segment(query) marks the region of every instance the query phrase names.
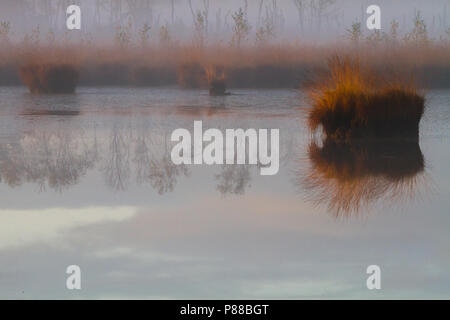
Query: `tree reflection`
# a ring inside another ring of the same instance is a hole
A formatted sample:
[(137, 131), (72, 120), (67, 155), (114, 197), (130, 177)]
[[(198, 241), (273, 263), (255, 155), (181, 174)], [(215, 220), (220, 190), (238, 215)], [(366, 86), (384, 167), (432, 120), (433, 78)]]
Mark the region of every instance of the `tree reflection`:
[[(39, 112), (39, 115), (22, 112), (21, 116), (29, 116), (27, 126), (21, 129), (13, 128), (16, 133), (0, 140), (0, 181), (11, 187), (16, 187), (26, 183), (36, 183), (41, 190), (51, 189), (60, 191), (75, 185), (91, 170), (99, 173), (106, 186), (115, 191), (126, 191), (135, 182), (138, 186), (149, 185), (160, 195), (174, 191), (180, 177), (190, 176), (189, 165), (175, 165), (171, 159), (171, 151), (174, 144), (170, 139), (173, 128), (144, 117), (137, 119), (132, 117), (122, 118), (113, 123), (100, 120), (90, 121), (81, 120), (71, 116), (72, 121), (66, 121), (64, 113), (56, 112)], [(255, 165), (223, 165), (219, 167), (220, 172), (214, 176), (217, 191), (223, 194), (244, 194), (251, 185), (251, 168), (255, 168), (259, 174), (261, 167), (259, 163)], [(287, 153), (281, 156), (281, 161), (288, 162), (289, 158)], [(58, 122), (47, 117), (58, 115)]]
[(189, 172), (185, 165), (174, 165), (170, 157), (170, 150), (168, 140), (168, 133), (160, 132), (153, 127), (153, 131), (149, 130), (148, 125), (144, 123), (138, 131), (135, 142), (134, 155), (133, 161), (136, 166), (136, 183), (141, 184), (148, 183), (160, 194), (173, 191), (177, 181), (177, 177), (181, 175), (188, 176)]
[(107, 185), (116, 190), (124, 190), (127, 188), (131, 172), (130, 165), (130, 143), (129, 145), (130, 137), (130, 131), (121, 129), (118, 124), (115, 123), (108, 138), (108, 149), (106, 153), (105, 164), (103, 168), (104, 175)]
[(244, 194), (246, 189), (246, 188), (250, 186), (251, 177), (250, 172), (250, 165), (223, 165), (221, 169), (221, 173), (215, 176), (218, 182), (217, 186), (217, 190), (222, 194)]
[(0, 145), (0, 181), (4, 182), (11, 187), (18, 186), (27, 182), (33, 182), (38, 184), (43, 191), (48, 187), (59, 191), (67, 187), (77, 184), (80, 177), (84, 175), (88, 169), (92, 168), (97, 159), (96, 146), (88, 143), (81, 134), (74, 138), (74, 132), (65, 130), (61, 127), (54, 129), (33, 130), (29, 133), (20, 138), (18, 142), (10, 143), (5, 143)]
[(152, 160), (150, 162), (150, 172), (148, 176), (148, 180), (151, 184), (153, 188), (157, 190), (159, 194), (163, 194), (169, 191), (172, 192), (176, 183), (177, 179), (176, 178), (180, 175), (188, 176), (189, 173), (185, 165), (176, 165), (172, 162), (168, 153), (166, 153), (160, 161)]
[(23, 161), (20, 159), (23, 159), (23, 150), (20, 144), (0, 144), (0, 182), (5, 182), (8, 186), (13, 187), (17, 186), (23, 183), (24, 178), (25, 168)]
[(153, 141), (150, 140), (151, 134), (144, 129), (141, 129), (141, 133), (137, 135), (134, 151), (134, 156), (133, 160), (136, 165), (136, 183), (140, 184), (144, 183), (150, 174), (150, 168), (149, 164), (151, 160), (151, 146)]
[(110, 130), (101, 130), (99, 138), (95, 127), (78, 127), (65, 121), (57, 122), (47, 122), (45, 117), (40, 119), (33, 117), (29, 129), (11, 138), (5, 143), (0, 143), (0, 181), (11, 187), (16, 187), (26, 183), (36, 183), (42, 192), (48, 188), (60, 191), (76, 184), (88, 171), (97, 167), (100, 171), (107, 186), (115, 191), (123, 191), (129, 188), (131, 181), (134, 176), (138, 185), (148, 183), (160, 194), (173, 191), (180, 175), (189, 176), (189, 171), (185, 165), (174, 165), (170, 157), (169, 133), (159, 128), (151, 127), (149, 123), (145, 121), (138, 126), (131, 121), (127, 126), (120, 122), (113, 124)]

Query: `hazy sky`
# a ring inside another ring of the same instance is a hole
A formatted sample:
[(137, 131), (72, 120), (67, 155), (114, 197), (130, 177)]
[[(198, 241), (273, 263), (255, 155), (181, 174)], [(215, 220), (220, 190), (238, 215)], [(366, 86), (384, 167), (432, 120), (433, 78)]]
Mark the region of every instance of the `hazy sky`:
[[(269, 19), (274, 22), (277, 39), (300, 40), (328, 40), (344, 34), (354, 20), (362, 23), (364, 27), (367, 16), (365, 9), (372, 4), (378, 4), (381, 8), (382, 30), (388, 32), (391, 20), (396, 19), (400, 24), (400, 32), (412, 29), (412, 21), (416, 11), (420, 11), (427, 24), (429, 33), (436, 36), (443, 35), (449, 27), (450, 0), (423, 1), (415, 0), (400, 0), (394, 1), (374, 0), (303, 0), (304, 9), (303, 13), (299, 12), (295, 4), (296, 0), (230, 0), (226, 1), (212, 0), (192, 0), (192, 11), (207, 12), (208, 30), (208, 37), (214, 39), (230, 36), (233, 21), (232, 14), (241, 7), (246, 11), (252, 34)], [(136, 34), (145, 22), (152, 27), (151, 35), (157, 37), (160, 26), (168, 24), (173, 39), (182, 39), (191, 38), (193, 33), (193, 17), (188, 0), (137, 0), (133, 1), (117, 0), (108, 1), (66, 0), (3, 0), (0, 4), (0, 20), (11, 22), (11, 35), (20, 39), (39, 25), (44, 34), (50, 29), (58, 33), (65, 30), (65, 8), (70, 4), (79, 4), (82, 9), (82, 32), (89, 33), (95, 38), (110, 38), (118, 25), (126, 25), (131, 18)], [(322, 3), (330, 3), (321, 9), (317, 9)]]

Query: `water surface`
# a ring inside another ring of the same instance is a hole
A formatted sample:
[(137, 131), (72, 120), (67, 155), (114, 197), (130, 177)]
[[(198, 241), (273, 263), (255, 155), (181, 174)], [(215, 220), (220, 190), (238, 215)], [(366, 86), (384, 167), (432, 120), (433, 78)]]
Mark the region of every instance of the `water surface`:
[[(427, 109), (422, 121), (419, 143), (386, 142), (376, 145), (334, 145), (310, 135), (305, 126), (303, 109), (308, 108), (303, 92), (294, 90), (235, 90), (232, 96), (210, 97), (203, 91), (168, 88), (79, 88), (76, 95), (30, 95), (25, 88), (2, 87), (0, 91), (0, 298), (212, 298), (287, 299), (310, 298), (450, 298), (450, 90), (436, 90), (427, 92)], [(274, 176), (261, 176), (256, 165), (174, 166), (170, 158), (170, 135), (175, 128), (193, 129), (193, 120), (203, 120), (203, 128), (280, 128), (280, 172)], [(78, 264), (82, 271), (82, 291), (66, 290), (66, 266)], [(380, 265), (382, 272), (382, 290), (368, 290), (366, 268), (372, 264)]]

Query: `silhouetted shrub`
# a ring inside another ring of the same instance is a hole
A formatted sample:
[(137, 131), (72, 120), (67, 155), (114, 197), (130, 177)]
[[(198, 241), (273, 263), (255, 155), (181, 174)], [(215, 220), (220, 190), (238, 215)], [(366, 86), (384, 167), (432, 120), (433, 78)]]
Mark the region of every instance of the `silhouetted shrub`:
[(34, 64), (20, 67), (19, 74), (22, 80), (27, 86), (31, 93), (43, 93), (47, 94), (56, 93), (74, 93), (75, 91), (78, 80), (78, 72), (73, 66), (66, 64), (54, 65), (56, 64), (42, 64), (40, 65)]

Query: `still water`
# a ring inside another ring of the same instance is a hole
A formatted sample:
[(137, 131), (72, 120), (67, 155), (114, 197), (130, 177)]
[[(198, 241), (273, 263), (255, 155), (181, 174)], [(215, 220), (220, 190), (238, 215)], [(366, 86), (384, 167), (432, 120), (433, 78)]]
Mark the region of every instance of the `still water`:
[[(162, 88), (157, 89), (79, 88), (76, 95), (32, 96), (23, 88), (4, 88), (0, 89), (0, 298), (205, 298), (209, 299), (388, 298), (450, 298), (450, 90), (427, 91), (427, 109), (421, 124), (420, 143), (386, 141), (379, 144), (339, 145), (310, 134), (305, 126), (304, 109), (308, 108), (303, 92), (294, 90), (235, 90), (232, 96), (210, 97), (203, 91)], [(280, 170), (275, 176), (261, 176), (256, 165), (196, 165), (175, 166), (171, 161), (171, 132), (177, 128), (193, 129), (193, 120), (203, 120), (203, 128), (280, 128)], [(82, 290), (66, 290), (66, 267), (79, 264), (82, 272)], [(373, 263), (381, 267), (381, 290), (368, 290), (366, 268)]]

